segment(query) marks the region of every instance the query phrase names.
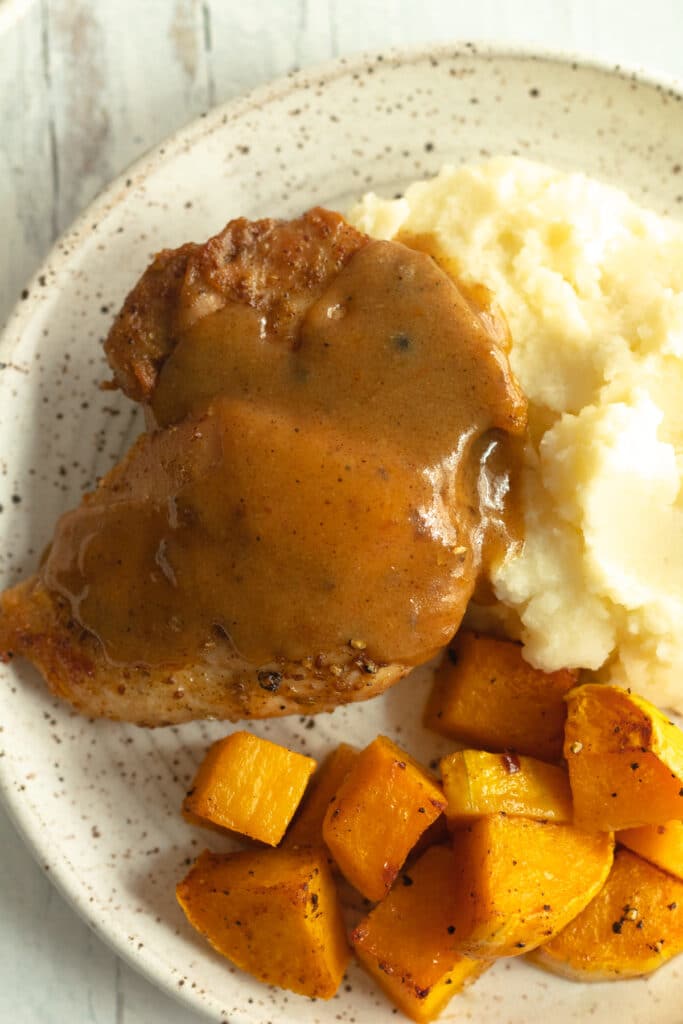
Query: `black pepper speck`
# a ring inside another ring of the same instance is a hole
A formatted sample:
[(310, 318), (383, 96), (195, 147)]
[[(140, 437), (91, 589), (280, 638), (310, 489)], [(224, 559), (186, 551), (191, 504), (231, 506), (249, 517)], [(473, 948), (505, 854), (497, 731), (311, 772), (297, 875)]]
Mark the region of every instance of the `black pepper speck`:
[(260, 687), (265, 690), (271, 692), (277, 692), (282, 682), (282, 673), (272, 670), (263, 670), (258, 672), (258, 682)]

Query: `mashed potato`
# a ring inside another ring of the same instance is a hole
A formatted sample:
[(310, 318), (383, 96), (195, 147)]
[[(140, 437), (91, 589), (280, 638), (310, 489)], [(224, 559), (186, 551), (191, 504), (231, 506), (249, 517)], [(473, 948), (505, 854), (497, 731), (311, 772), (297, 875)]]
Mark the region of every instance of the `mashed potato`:
[(512, 365), (530, 401), (530, 435), (524, 482), (526, 541), (523, 553), (498, 567), (493, 578), (501, 619), (524, 641), (527, 660), (548, 671), (565, 666), (583, 667), (683, 712), (683, 226), (637, 206), (623, 193), (580, 174), (562, 174), (543, 166), (513, 158), (499, 158), (478, 166), (445, 167), (436, 179), (412, 185), (400, 200), (383, 200), (370, 193), (349, 215), (352, 222), (375, 237), (392, 238), (399, 232), (432, 233), (465, 279), (483, 283), (492, 290), (506, 315), (513, 335)]

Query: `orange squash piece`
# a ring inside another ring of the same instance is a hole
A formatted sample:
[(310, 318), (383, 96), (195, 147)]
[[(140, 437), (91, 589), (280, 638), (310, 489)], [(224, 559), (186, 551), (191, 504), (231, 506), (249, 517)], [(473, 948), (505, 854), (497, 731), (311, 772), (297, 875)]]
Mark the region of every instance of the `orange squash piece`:
[(564, 753), (567, 760), (574, 804), (575, 824), (589, 830), (617, 830), (683, 819), (683, 733), (649, 702), (616, 686), (600, 684), (587, 684), (573, 689), (566, 697), (568, 712), (565, 731)]
[(226, 828), (274, 846), (279, 843), (297, 808), (316, 763), (313, 759), (294, 752), (245, 731), (238, 731), (213, 744), (201, 765), (183, 805), (183, 811), (194, 824), (206, 822)]
[(389, 894), (352, 932), (351, 941), (358, 959), (398, 1008), (415, 1021), (426, 1022), (434, 1020), (454, 995), (474, 980), (488, 967), (488, 963), (463, 957), (457, 953), (451, 913), (455, 864), (452, 850), (444, 846), (431, 847), (398, 881)]
[(453, 843), (456, 865), (454, 887), (456, 895), (453, 921), (459, 949), (463, 954), (484, 959), (520, 955), (547, 941), (565, 927), (590, 901), (604, 884), (612, 864), (614, 843), (612, 835), (586, 833), (570, 825), (540, 822), (525, 818), (494, 814), (478, 819), (454, 833)]
[(613, 868), (604, 887), (591, 903), (553, 940), (533, 953), (531, 959), (540, 966), (569, 978), (581, 981), (602, 981), (636, 977), (651, 973), (683, 950), (683, 882), (660, 870), (627, 850), (619, 850), (616, 854)]
[(425, 830), (443, 811), (446, 805), (442, 790), (424, 768), (386, 737), (380, 736), (361, 752), (327, 809), (323, 824), (323, 838), (339, 868), (348, 881), (370, 900), (378, 901), (386, 895), (411, 849)]
[(329, 754), (312, 780), (310, 788), (284, 838), (282, 845), (288, 847), (322, 846), (323, 842), (322, 829), (324, 817), (330, 802), (358, 757), (358, 749), (346, 743), (342, 743)]
[(545, 673), (532, 667), (523, 659), (521, 644), (463, 630), (458, 634), (436, 672), (434, 685), (425, 710), (424, 723), (430, 729), (468, 745), (496, 752), (512, 751), (552, 762), (559, 760), (562, 754), (563, 731), (566, 712), (563, 695), (576, 684), (577, 673), (571, 670)]
[(456, 827), (474, 818), (498, 812), (541, 820), (571, 822), (573, 817), (571, 793), (567, 773), (560, 767), (524, 755), (496, 754), (475, 750), (466, 750), (453, 753), (440, 761), (444, 792), (447, 802), (446, 816), (450, 827)]
[(330, 999), (337, 991), (350, 957), (342, 916), (333, 879), (322, 850), (264, 850), (217, 855), (205, 850), (176, 890), (178, 900), (191, 924), (206, 937), (213, 947), (242, 969), (264, 982), (315, 998)]
[(620, 843), (663, 870), (683, 880), (683, 821), (675, 820), (659, 825), (652, 825), (620, 831), (615, 838)]

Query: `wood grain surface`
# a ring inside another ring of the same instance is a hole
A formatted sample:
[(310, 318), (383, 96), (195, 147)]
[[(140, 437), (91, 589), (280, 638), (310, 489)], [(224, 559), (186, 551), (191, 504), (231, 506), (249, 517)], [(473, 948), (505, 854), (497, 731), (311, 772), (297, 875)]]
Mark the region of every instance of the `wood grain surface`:
[[(134, 0), (0, 0), (0, 324), (4, 321), (54, 241), (91, 199), (135, 158), (206, 109), (292, 69), (361, 50), (465, 40), (491, 40), (507, 44), (572, 51), (665, 74), (683, 76), (682, 5), (676, 0), (453, 0)], [(6, 816), (0, 810), (0, 1021), (16, 1024), (189, 1024), (201, 1021), (139, 977), (94, 937), (34, 864)]]

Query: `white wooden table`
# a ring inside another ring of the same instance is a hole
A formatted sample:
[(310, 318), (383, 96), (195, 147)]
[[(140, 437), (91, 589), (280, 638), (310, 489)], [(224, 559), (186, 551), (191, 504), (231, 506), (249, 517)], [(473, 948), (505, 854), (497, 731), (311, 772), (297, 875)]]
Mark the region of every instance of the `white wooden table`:
[[(563, 49), (683, 77), (683, 5), (677, 0), (450, 0), (163, 0), (0, 0), (0, 320), (2, 324), (56, 237), (104, 185), (136, 157), (202, 111), (294, 68), (363, 49), (480, 39), (551, 49)], [(43, 876), (0, 809), (0, 1023), (27, 1024), (191, 1024), (202, 1021), (152, 987), (97, 940)]]

